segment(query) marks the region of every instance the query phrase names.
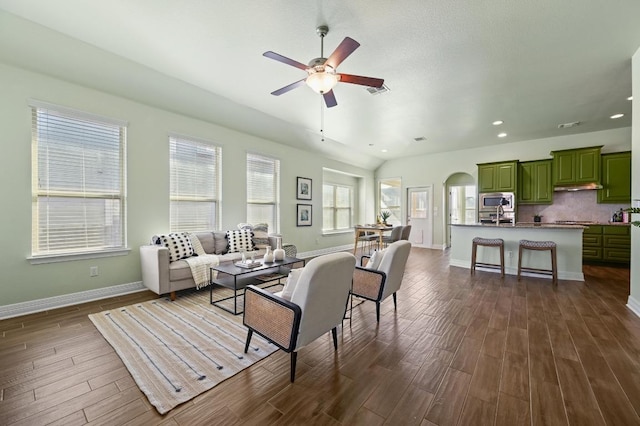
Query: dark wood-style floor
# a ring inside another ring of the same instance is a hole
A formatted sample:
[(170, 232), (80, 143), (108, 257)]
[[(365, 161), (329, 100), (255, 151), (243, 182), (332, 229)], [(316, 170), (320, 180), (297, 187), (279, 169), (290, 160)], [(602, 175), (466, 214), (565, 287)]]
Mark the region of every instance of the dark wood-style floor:
[(330, 334), (300, 351), (295, 385), (289, 382), (289, 355), (280, 351), (161, 417), (149, 404), (117, 356), (88, 319), (87, 314), (156, 297), (148, 292), (0, 321), (0, 425), (81, 424), (138, 425), (256, 424), (471, 425), (640, 425), (640, 319), (625, 307), (629, 284), (629, 269), (585, 266), (586, 282), (561, 281), (555, 290), (547, 279), (500, 277), (495, 273), (479, 272), (472, 278), (468, 269), (449, 267), (446, 252), (413, 248), (398, 297), (398, 311), (394, 313), (392, 300), (383, 303), (381, 323), (376, 325), (374, 303), (366, 303), (355, 309), (352, 327), (346, 322), (340, 333), (338, 353), (334, 353)]

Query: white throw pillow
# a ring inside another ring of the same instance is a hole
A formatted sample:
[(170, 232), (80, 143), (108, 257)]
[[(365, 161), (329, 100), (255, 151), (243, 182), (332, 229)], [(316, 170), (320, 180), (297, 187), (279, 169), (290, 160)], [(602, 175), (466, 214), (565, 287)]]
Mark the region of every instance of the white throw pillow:
[(172, 233), (164, 235), (160, 235), (159, 238), (162, 244), (169, 249), (169, 257), (170, 263), (184, 258), (191, 257), (194, 253), (193, 247), (188, 234), (183, 232), (184, 233)]
[(379, 251), (374, 251), (374, 252), (370, 258), (368, 263), (365, 265), (365, 269), (377, 270), (380, 264), (385, 253), (385, 252), (386, 251), (383, 250)]
[(291, 300), (294, 291), (297, 284), (299, 278), (304, 268), (299, 268), (297, 269), (292, 269), (290, 272), (281, 294), (281, 297), (287, 300)]
[(228, 247), (228, 253), (233, 253), (245, 251), (252, 251), (255, 249), (252, 240), (253, 232), (249, 230), (231, 230), (226, 232)]

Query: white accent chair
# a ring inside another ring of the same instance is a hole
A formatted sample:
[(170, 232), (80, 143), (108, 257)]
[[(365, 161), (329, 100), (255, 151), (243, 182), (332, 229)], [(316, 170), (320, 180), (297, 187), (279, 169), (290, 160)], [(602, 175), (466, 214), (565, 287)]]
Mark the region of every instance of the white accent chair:
[[(411, 248), (411, 242), (404, 240), (399, 240), (389, 245), (384, 251), (383, 257), (377, 269), (368, 269), (365, 267), (356, 267), (354, 272), (353, 283), (351, 294), (362, 299), (373, 301), (376, 303), (376, 314), (377, 322), (380, 323), (380, 305), (382, 301), (392, 294), (395, 308), (397, 310), (397, 303), (396, 292), (400, 289), (404, 274), (406, 264)], [(351, 301), (351, 311), (353, 308), (353, 301)], [(363, 256), (363, 259), (368, 256)]]
[(248, 286), (245, 291), (244, 324), (249, 328), (246, 341), (245, 354), (248, 349), (252, 335), (255, 332), (291, 354), (291, 367), (290, 380), (294, 383), (297, 351), (330, 330), (332, 331), (334, 347), (337, 351), (337, 326), (341, 325), (347, 309), (356, 260), (352, 254), (342, 252), (320, 256), (309, 261), (303, 269), (291, 296), (290, 301), (255, 286)]

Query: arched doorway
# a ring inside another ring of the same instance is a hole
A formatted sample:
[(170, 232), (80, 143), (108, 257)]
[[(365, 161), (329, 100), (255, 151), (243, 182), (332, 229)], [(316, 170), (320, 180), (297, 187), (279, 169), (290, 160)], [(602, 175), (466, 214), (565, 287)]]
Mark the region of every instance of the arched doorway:
[(447, 213), (445, 216), (445, 247), (450, 247), (450, 224), (476, 223), (477, 219), (477, 198), (476, 181), (469, 173), (459, 172), (449, 176), (444, 185), (445, 203), (445, 208)]

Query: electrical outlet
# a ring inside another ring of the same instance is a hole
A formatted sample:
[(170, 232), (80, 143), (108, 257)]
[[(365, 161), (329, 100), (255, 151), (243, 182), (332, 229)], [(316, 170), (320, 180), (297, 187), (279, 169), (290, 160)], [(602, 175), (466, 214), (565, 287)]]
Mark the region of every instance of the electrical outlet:
[(98, 276), (98, 268), (97, 266), (94, 266), (90, 267), (90, 273), (89, 271), (90, 277), (94, 277)]
[(509, 259), (512, 259), (513, 257), (513, 251), (508, 251), (508, 255)]

